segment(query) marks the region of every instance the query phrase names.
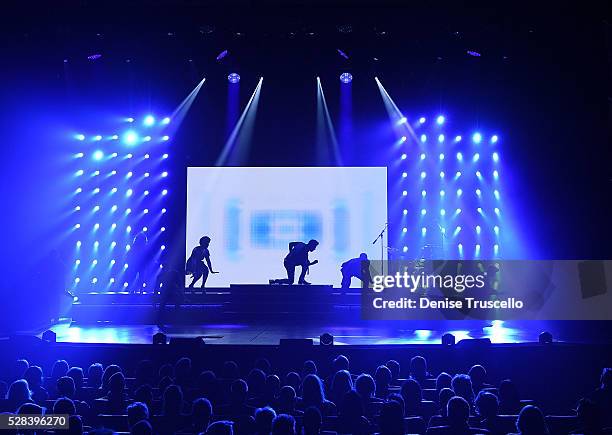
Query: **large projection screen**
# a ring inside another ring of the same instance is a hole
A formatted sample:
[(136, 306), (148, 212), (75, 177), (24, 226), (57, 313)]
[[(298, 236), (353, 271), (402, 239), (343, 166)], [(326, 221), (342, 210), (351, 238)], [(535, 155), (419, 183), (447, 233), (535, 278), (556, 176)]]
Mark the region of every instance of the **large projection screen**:
[[(189, 167), (187, 175), (186, 259), (203, 235), (211, 236), (210, 252), (213, 268), (221, 273), (209, 275), (206, 287), (227, 287), (231, 284), (267, 284), (269, 279), (287, 277), (283, 262), (290, 242), (317, 239), (320, 243), (316, 251), (310, 254), (310, 260), (319, 259), (319, 264), (312, 266), (306, 280), (314, 284), (341, 284), (340, 264), (365, 252), (372, 259), (381, 259), (380, 243), (372, 243), (387, 221), (387, 168), (380, 167)], [(353, 278), (352, 287), (359, 287), (359, 281)], [(192, 281), (186, 276), (186, 285)], [(299, 274), (299, 267), (296, 271), (296, 281)]]

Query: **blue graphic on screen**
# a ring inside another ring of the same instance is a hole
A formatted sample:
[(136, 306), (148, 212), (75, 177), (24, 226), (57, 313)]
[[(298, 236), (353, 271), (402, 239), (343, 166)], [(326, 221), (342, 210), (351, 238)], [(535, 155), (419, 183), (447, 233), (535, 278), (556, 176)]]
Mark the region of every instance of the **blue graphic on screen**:
[(207, 287), (227, 287), (233, 284), (267, 284), (269, 279), (283, 278), (287, 275), (283, 263), (290, 242), (316, 239), (320, 243), (315, 251), (309, 254), (310, 260), (318, 260), (318, 264), (311, 267), (308, 280), (314, 284), (331, 284), (338, 287), (341, 280), (340, 265), (364, 252), (372, 259), (380, 259), (380, 246), (371, 244), (387, 221), (387, 168), (371, 167), (190, 167), (187, 178), (187, 210), (186, 259), (203, 235), (211, 237), (210, 254), (213, 268), (221, 273), (208, 276)]
[(321, 214), (315, 211), (273, 210), (267, 210), (265, 211), (253, 212), (251, 216), (251, 245), (258, 248), (279, 249), (286, 247), (291, 242), (315, 239), (322, 243), (322, 218)]

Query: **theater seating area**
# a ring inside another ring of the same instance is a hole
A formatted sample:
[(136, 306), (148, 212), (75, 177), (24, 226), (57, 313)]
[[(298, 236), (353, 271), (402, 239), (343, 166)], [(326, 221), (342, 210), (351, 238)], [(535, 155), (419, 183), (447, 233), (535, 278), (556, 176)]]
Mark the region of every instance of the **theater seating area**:
[(306, 360), (292, 371), (276, 369), (267, 358), (261, 357), (246, 365), (227, 360), (214, 370), (194, 364), (189, 357), (178, 358), (173, 364), (158, 364), (146, 359), (134, 362), (128, 367), (91, 361), (88, 366), (76, 367), (61, 358), (49, 366), (40, 366), (36, 360), (20, 359), (14, 362), (11, 373), (2, 373), (0, 412), (30, 414), (42, 413), (71, 414), (71, 429), (67, 433), (194, 434), (198, 433), (275, 434), (303, 433), (308, 434), (422, 434), (487, 433), (496, 434), (521, 433), (558, 435), (572, 433), (610, 433), (612, 402), (612, 370), (604, 369), (600, 379), (593, 380), (594, 385), (601, 384), (586, 398), (575, 397), (576, 409), (569, 409), (562, 415), (554, 415), (531, 398), (519, 395), (522, 388), (510, 379), (492, 379), (484, 365), (475, 364), (464, 373), (431, 372), (425, 357), (415, 356), (407, 360), (386, 360), (381, 350), (379, 364), (369, 373), (353, 370), (349, 358), (337, 352), (325, 362)]

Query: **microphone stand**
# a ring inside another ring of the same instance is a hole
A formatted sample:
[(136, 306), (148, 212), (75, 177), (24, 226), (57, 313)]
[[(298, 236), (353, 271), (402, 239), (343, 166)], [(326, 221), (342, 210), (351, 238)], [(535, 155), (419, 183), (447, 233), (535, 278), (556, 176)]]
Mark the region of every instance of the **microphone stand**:
[(376, 243), (380, 238), (381, 250), (381, 275), (384, 275), (384, 239), (383, 241), (384, 234), (388, 226), (388, 223), (385, 223), (384, 227), (380, 233), (373, 242), (373, 244), (377, 244)]

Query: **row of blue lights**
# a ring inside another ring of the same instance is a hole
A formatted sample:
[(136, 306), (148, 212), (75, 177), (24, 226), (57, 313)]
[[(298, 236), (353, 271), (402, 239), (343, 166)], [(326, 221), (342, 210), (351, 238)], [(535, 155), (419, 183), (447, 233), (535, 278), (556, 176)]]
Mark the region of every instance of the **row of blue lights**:
[[(403, 183), (414, 178), (421, 181), (415, 185), (411, 181), (408, 188), (400, 188), (402, 198), (408, 201), (407, 206), (402, 209), (403, 223), (400, 227), (400, 244), (403, 240), (402, 252), (406, 253), (410, 251), (408, 244), (415, 244), (419, 252), (431, 239), (429, 233), (442, 235), (439, 242), (443, 250), (454, 247), (455, 253), (446, 253), (452, 258), (457, 253), (461, 259), (465, 254), (471, 254), (477, 259), (483, 254), (484, 239), (492, 238), (490, 249), (494, 257), (498, 257), (500, 252), (499, 240), (501, 213), (500, 203), (502, 198), (499, 185), (500, 171), (498, 167), (500, 160), (499, 151), (485, 153), (478, 149), (485, 139), (481, 132), (472, 132), (470, 143), (464, 143), (462, 135), (455, 135), (452, 145), (464, 149), (449, 154), (455, 158), (448, 160), (449, 152), (434, 152), (432, 158), (428, 158), (433, 150), (410, 151), (411, 143), (422, 147), (428, 143), (428, 136), (425, 132), (415, 137), (411, 134), (400, 135), (398, 143), (409, 147), (400, 153), (400, 172)], [(447, 119), (443, 114), (433, 117), (432, 128), (439, 129), (445, 126)], [(433, 134), (437, 139), (438, 145), (445, 145), (447, 137), (442, 130)], [(408, 120), (405, 116), (397, 121), (397, 128), (404, 129), (409, 133)], [(427, 117), (420, 117), (411, 127), (417, 129), (427, 124)], [(488, 142), (493, 145), (499, 143), (499, 136), (494, 134), (488, 137)], [(490, 174), (495, 185), (487, 185), (484, 174)], [(473, 165), (493, 165), (492, 169), (478, 166), (464, 167), (468, 160)], [(431, 167), (426, 171), (417, 167), (428, 162)], [(423, 203), (430, 197), (437, 200), (431, 204)], [(466, 238), (465, 231), (469, 228), (472, 233)], [(434, 196), (428, 195), (429, 190), (435, 192)], [(447, 168), (454, 161), (455, 168)], [(466, 251), (466, 246), (471, 246), (470, 252)], [(486, 237), (484, 229), (491, 235)], [(491, 157), (483, 160), (483, 155)], [(448, 196), (449, 191), (456, 195)], [(429, 174), (435, 174), (432, 180)], [(448, 219), (459, 222), (451, 223)], [(471, 146), (477, 149), (467, 149)]]
[[(166, 231), (163, 220), (167, 212), (166, 206), (161, 202), (170, 192), (164, 185), (170, 174), (162, 165), (169, 157), (167, 150), (154, 148), (169, 142), (171, 137), (158, 130), (171, 123), (169, 117), (158, 119), (153, 115), (148, 115), (138, 120), (132, 117), (124, 118), (123, 122), (140, 124), (140, 129), (132, 127), (120, 134), (105, 135), (101, 134), (89, 135), (80, 133), (73, 136), (77, 144), (89, 139), (96, 148), (72, 153), (71, 167), (73, 191), (70, 219), (71, 238), (74, 244), (73, 289), (77, 291), (110, 291), (117, 287), (132, 290), (135, 285), (143, 287), (155, 277), (151, 268), (159, 268), (160, 256), (167, 248), (161, 237)], [(149, 240), (146, 246), (147, 265), (144, 279), (136, 283), (134, 266), (130, 260), (133, 256), (131, 248), (141, 234)], [(140, 153), (124, 151), (125, 146), (136, 146), (140, 149)], [(141, 134), (149, 128), (155, 128), (155, 134)]]

